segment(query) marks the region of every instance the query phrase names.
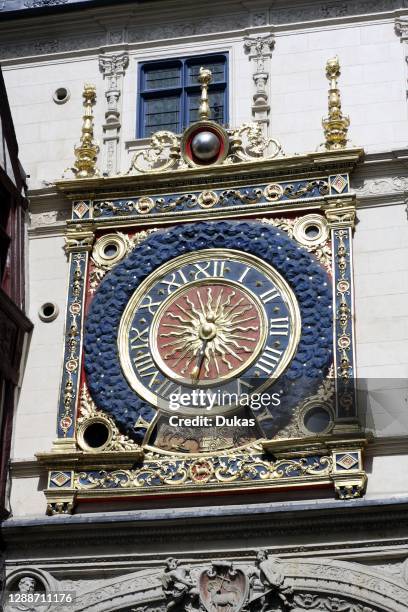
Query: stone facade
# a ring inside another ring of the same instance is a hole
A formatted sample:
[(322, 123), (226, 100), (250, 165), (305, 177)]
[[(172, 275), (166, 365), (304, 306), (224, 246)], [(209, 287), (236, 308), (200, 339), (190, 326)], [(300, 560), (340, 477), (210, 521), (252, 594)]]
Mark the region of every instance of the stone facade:
[[(408, 139), (407, 101), (408, 7), (404, 0), (365, 2), (276, 2), (269, 8), (262, 2), (241, 3), (230, 0), (199, 7), (181, 3), (114, 4), (0, 22), (0, 53), (23, 164), (30, 177), (29, 282), (29, 316), (35, 324), (15, 425), (11, 470), (11, 505), (13, 516), (4, 526), (9, 589), (26, 576), (49, 589), (77, 593), (76, 610), (98, 612), (113, 610), (151, 612), (178, 609), (217, 611), (234, 609), (348, 612), (401, 612), (408, 607), (406, 485), (408, 419), (406, 413), (408, 365), (408, 245), (406, 148)], [(164, 502), (132, 501), (118, 514), (117, 507), (82, 506), (78, 517), (44, 517), (44, 474), (34, 458), (36, 453), (49, 450), (54, 442), (64, 339), (64, 313), (69, 269), (62, 241), (70, 206), (53, 184), (73, 163), (73, 150), (79, 139), (83, 108), (81, 98), (84, 81), (96, 84), (95, 134), (101, 148), (98, 163), (101, 174), (127, 173), (133, 156), (147, 144), (136, 139), (137, 66), (142, 61), (221, 52), (229, 52), (230, 126), (236, 126), (251, 119), (260, 122), (267, 133), (281, 142), (287, 156), (319, 150), (324, 137), (320, 122), (327, 109), (327, 83), (323, 71), (326, 60), (337, 53), (340, 60), (343, 111), (350, 117), (349, 144), (364, 147), (366, 155), (352, 175), (351, 186), (357, 195), (357, 223), (353, 239), (355, 300), (356, 358), (357, 376), (401, 389), (391, 407), (373, 396), (360, 407), (368, 427), (376, 436), (368, 449), (369, 477), (365, 500), (349, 502), (333, 501), (331, 491), (286, 492), (218, 498), (217, 506), (208, 496), (186, 508), (188, 497), (169, 500), (167, 510), (158, 509)], [(209, 580), (224, 575), (238, 583), (236, 601), (215, 601), (208, 589)], [(39, 319), (38, 311), (47, 301), (57, 305), (60, 314), (50, 322)], [(67, 100), (58, 104), (53, 97), (59, 88), (67, 89)]]

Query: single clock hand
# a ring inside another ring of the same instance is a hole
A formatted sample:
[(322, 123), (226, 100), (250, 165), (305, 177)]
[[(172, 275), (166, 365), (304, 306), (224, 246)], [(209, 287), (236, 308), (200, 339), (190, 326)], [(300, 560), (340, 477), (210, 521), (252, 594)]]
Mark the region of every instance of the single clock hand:
[(202, 340), (202, 345), (199, 351), (195, 367), (192, 369), (191, 377), (193, 381), (198, 381), (199, 376), (204, 359), (207, 342), (212, 340), (216, 336), (217, 332), (217, 328), (214, 322), (216, 317), (213, 310), (209, 309), (209, 310), (204, 321), (201, 323), (199, 333)]
[(191, 377), (193, 381), (197, 382), (199, 378), (199, 376), (204, 359), (205, 355), (205, 351), (208, 340), (204, 339), (201, 347), (198, 353), (196, 363), (191, 373)]

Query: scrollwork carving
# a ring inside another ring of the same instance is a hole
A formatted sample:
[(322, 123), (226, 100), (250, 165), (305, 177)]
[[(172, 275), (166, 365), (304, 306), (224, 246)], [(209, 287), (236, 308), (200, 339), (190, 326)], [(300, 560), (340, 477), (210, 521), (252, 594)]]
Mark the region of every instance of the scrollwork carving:
[(132, 158), (128, 174), (151, 172), (162, 172), (176, 168), (187, 167), (182, 159), (180, 151), (180, 141), (178, 136), (169, 131), (158, 131), (152, 136), (150, 148), (148, 149), (136, 152)]
[(145, 456), (143, 466), (133, 470), (115, 470), (108, 472), (104, 470), (96, 470), (84, 472), (78, 475), (76, 485), (78, 489), (135, 488), (148, 489), (154, 487), (170, 486), (177, 487), (181, 485), (198, 486), (209, 483), (262, 483), (278, 481), (287, 478), (307, 476), (327, 476), (332, 472), (333, 464), (331, 457), (325, 456), (316, 456), (272, 461), (264, 459), (261, 453), (261, 446), (254, 445), (253, 449), (249, 448), (247, 452), (242, 454), (227, 453), (219, 457), (210, 456), (203, 458), (198, 462), (192, 458), (186, 458), (174, 455), (170, 460), (156, 453), (151, 453)]
[(366, 178), (360, 181), (354, 186), (354, 190), (357, 195), (361, 197), (364, 196), (374, 196), (388, 194), (405, 193), (408, 189), (408, 181), (407, 177), (395, 176), (393, 177), (387, 177), (374, 179), (370, 178)]
[(233, 163), (237, 161), (252, 161), (262, 159), (272, 159), (284, 154), (283, 153), (282, 147), (278, 141), (272, 138), (269, 138), (264, 135), (262, 126), (258, 123), (245, 123), (238, 128), (230, 132), (231, 134), (231, 154), (227, 158), (225, 163)]
[(126, 436), (120, 433), (113, 419), (97, 409), (88, 391), (86, 384), (84, 383), (82, 387), (82, 391), (80, 397), (80, 415), (78, 419), (78, 423), (79, 429), (86, 424), (102, 420), (107, 424), (110, 430), (111, 434), (108, 444), (103, 448), (104, 452), (121, 451), (140, 451), (140, 447), (133, 441)]
[(318, 612), (322, 611), (329, 612), (377, 612), (371, 607), (360, 604), (353, 604), (337, 597), (333, 597), (312, 593), (301, 593), (294, 596), (294, 602), (299, 610), (314, 610)]
[[(181, 153), (181, 138), (170, 131), (159, 131), (152, 136), (149, 148), (137, 152), (133, 155), (127, 175), (150, 172), (162, 172), (170, 170), (182, 170), (188, 167)], [(272, 159), (284, 154), (278, 140), (264, 136), (262, 125), (258, 123), (245, 123), (235, 130), (227, 130), (230, 143), (229, 153), (223, 163), (230, 164), (265, 159)]]
[(27, 0), (24, 2), (24, 6), (28, 8), (39, 8), (53, 6), (66, 4), (69, 0)]

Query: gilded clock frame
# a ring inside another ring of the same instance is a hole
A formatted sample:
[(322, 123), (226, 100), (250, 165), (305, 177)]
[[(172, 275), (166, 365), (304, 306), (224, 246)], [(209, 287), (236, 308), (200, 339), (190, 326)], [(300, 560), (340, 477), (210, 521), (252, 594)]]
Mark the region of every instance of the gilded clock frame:
[[(299, 308), (293, 291), (281, 274), (266, 262), (253, 255), (248, 253), (223, 249), (210, 248), (184, 254), (170, 260), (153, 271), (139, 286), (129, 301), (122, 316), (119, 328), (118, 339), (118, 349), (123, 371), (131, 387), (154, 406), (158, 407), (160, 403), (156, 395), (145, 388), (136, 377), (132, 366), (128, 348), (128, 338), (134, 312), (142, 298), (158, 280), (177, 267), (187, 264), (192, 264), (198, 261), (202, 261), (204, 257), (226, 259), (250, 264), (260, 270), (269, 277), (279, 290), (288, 308), (291, 324), (292, 333), (284, 356), (269, 381), (263, 384), (256, 392), (260, 392), (277, 379), (286, 368), (293, 356), (299, 341), (301, 332), (301, 317)], [(256, 353), (257, 355), (264, 347), (268, 331), (264, 309), (258, 297), (247, 288), (244, 288), (263, 314), (262, 336), (257, 344)], [(151, 325), (150, 342), (152, 342), (152, 336), (159, 313), (165, 305), (164, 301), (156, 313)], [(178, 292), (188, 286), (194, 286), (195, 280), (181, 287), (168, 296), (175, 299)], [(152, 351), (157, 366), (160, 361), (154, 341)], [(249, 367), (249, 363), (234, 372), (234, 378), (245, 369)], [(228, 280), (224, 281), (231, 286), (240, 286), (235, 281)], [(219, 378), (219, 382), (223, 382), (232, 376), (226, 375)], [(204, 280), (220, 281), (219, 276)]]
[[(51, 452), (38, 453), (38, 461), (48, 469), (49, 479), (45, 492), (49, 514), (73, 512), (78, 505), (96, 499), (121, 499), (218, 491), (245, 491), (262, 489), (334, 486), (338, 497), (351, 498), (363, 495), (367, 479), (363, 463), (363, 452), (366, 442), (357, 421), (353, 378), (355, 374), (352, 265), (352, 239), (356, 205), (355, 196), (350, 189), (349, 176), (363, 154), (360, 149), (344, 149), (287, 158), (240, 163), (233, 168), (224, 166), (193, 168), (153, 175), (118, 177), (98, 177), (57, 183), (58, 189), (73, 201), (72, 220), (67, 223), (66, 249), (70, 259), (69, 290), (66, 317), (66, 337), (58, 419), (58, 437)], [(217, 477), (217, 453), (188, 457), (133, 444), (113, 428), (113, 442), (102, 452), (89, 452), (78, 441), (79, 428), (101, 415), (90, 397), (87, 401), (87, 414), (83, 413), (82, 339), (86, 290), (90, 290), (89, 269), (94, 241), (99, 232), (148, 232), (160, 227), (198, 220), (228, 219), (232, 217), (248, 218), (279, 224), (303, 246), (311, 249), (326, 267), (330, 261), (333, 278), (334, 362), (333, 380), (339, 389), (338, 397), (346, 402), (337, 401), (334, 428), (321, 435), (292, 435), (225, 452), (226, 460), (242, 467), (228, 483)], [(185, 462), (186, 477), (176, 484), (162, 480), (156, 484), (133, 484), (142, 472), (134, 473), (135, 460), (149, 470), (165, 469), (168, 461)], [(315, 245), (302, 244), (301, 221), (294, 237), (294, 219), (305, 219), (308, 214), (323, 218), (330, 235), (331, 256), (325, 241)], [(186, 190), (194, 195), (192, 208), (171, 204), (168, 209), (158, 210), (157, 200), (186, 202)], [(265, 477), (250, 481), (244, 478), (245, 466), (254, 468), (262, 461)], [(286, 461), (293, 462), (287, 473), (279, 468)], [(255, 202), (247, 199), (251, 189), (257, 189)], [(214, 206), (209, 205), (208, 191), (214, 193)], [(321, 471), (314, 469), (315, 461), (325, 463)], [(196, 476), (204, 468), (209, 470), (201, 480)], [(224, 205), (217, 205), (223, 192)], [(226, 190), (231, 194), (231, 201), (226, 200)], [(150, 206), (138, 206), (142, 200)], [(102, 468), (105, 475), (97, 476)], [(207, 461), (207, 466), (196, 463)]]

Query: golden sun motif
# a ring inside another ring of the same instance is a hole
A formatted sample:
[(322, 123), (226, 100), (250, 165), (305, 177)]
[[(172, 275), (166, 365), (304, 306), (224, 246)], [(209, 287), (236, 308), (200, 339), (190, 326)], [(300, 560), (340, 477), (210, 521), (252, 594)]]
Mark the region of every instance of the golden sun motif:
[(185, 288), (165, 304), (157, 319), (157, 352), (160, 366), (165, 366), (167, 370), (171, 370), (172, 375), (190, 382), (208, 382), (226, 378), (249, 366), (257, 354), (263, 339), (264, 319), (263, 310), (256, 297), (241, 288), (225, 283), (213, 281), (199, 286), (193, 284)]

